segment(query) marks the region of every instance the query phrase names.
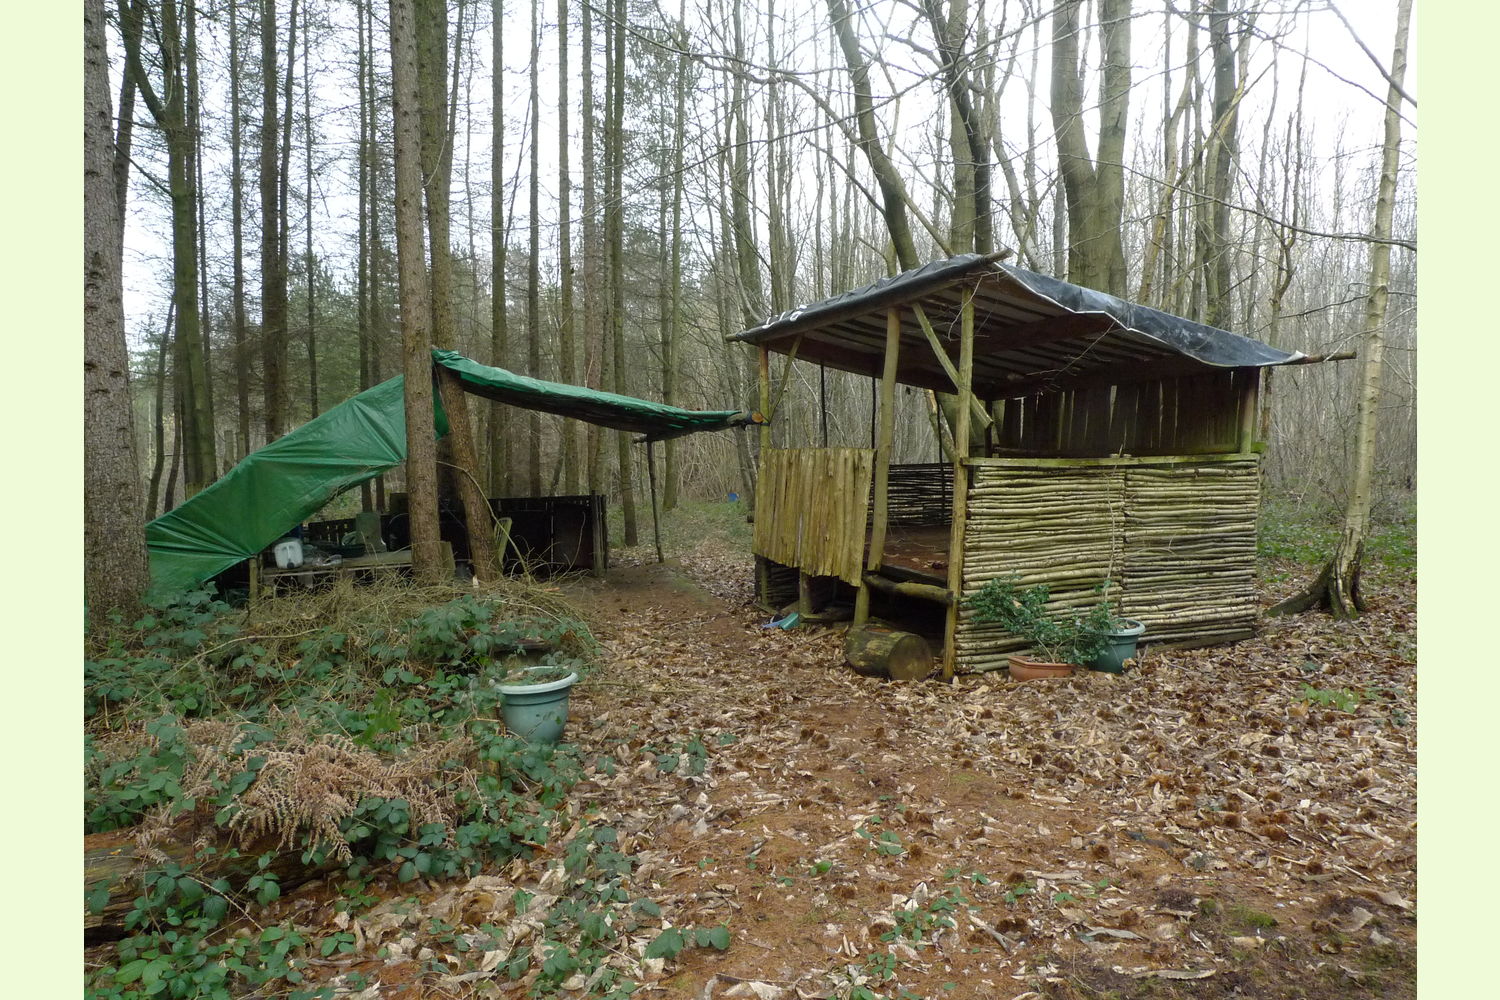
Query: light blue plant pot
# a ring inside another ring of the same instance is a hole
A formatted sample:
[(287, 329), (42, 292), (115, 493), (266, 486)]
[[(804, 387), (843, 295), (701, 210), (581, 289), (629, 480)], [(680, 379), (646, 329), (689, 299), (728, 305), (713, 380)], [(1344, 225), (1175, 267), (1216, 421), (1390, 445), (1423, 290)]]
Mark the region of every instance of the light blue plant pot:
[[(495, 688), (501, 696), (501, 713), (507, 728), (514, 736), (533, 744), (555, 744), (560, 740), (568, 714), (570, 689), (579, 679), (577, 673), (570, 671), (564, 678), (540, 683), (498, 683)], [(557, 671), (556, 667), (541, 666), (528, 668), (522, 674), (530, 674), (540, 671)]]

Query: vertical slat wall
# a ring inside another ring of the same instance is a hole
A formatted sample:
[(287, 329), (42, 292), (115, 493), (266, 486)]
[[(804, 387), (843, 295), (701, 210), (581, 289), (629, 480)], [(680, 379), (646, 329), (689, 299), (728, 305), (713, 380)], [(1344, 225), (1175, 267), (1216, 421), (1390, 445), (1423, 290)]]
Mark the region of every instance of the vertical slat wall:
[[(1118, 613), (1144, 621), (1150, 641), (1169, 642), (1240, 636), (1255, 626), (1256, 602), (1253, 580), (1259, 484), (1258, 457), (1237, 455), (1227, 459), (1179, 457), (1069, 460), (990, 459), (973, 461), (963, 572), (963, 592), (971, 597), (988, 579), (1018, 577), (1021, 584), (1048, 583), (1054, 610), (1084, 608), (1100, 599), (1096, 588), (1107, 580)], [(976, 624), (964, 607), (956, 637), (958, 667), (967, 672), (1004, 666), (1006, 655), (1026, 645), (995, 625)]]
[(1253, 386), (1259, 382), (1257, 369), (1230, 369), (1157, 381), (1090, 386), (1002, 400), (994, 441), (996, 454), (1037, 456), (1102, 457), (1116, 454), (1177, 456), (1234, 452), (1239, 448), (1240, 407), (1254, 400)]
[(753, 553), (814, 576), (834, 576), (857, 587), (862, 575), (868, 516), (866, 501), (871, 489), (874, 452), (870, 449), (768, 449), (762, 453), (753, 541)]

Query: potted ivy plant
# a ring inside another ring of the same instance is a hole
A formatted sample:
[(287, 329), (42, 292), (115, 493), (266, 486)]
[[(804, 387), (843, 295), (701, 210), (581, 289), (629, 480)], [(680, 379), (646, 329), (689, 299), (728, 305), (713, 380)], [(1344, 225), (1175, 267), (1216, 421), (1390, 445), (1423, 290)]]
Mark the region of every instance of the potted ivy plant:
[(1045, 583), (1022, 588), (1012, 579), (993, 578), (967, 600), (977, 623), (996, 623), (1029, 643), (1033, 657), (1013, 655), (1008, 659), (1012, 679), (1021, 680), (1071, 675), (1075, 667), (1093, 665), (1108, 646), (1107, 635), (1116, 622), (1105, 599), (1080, 614), (1052, 614), (1045, 608), (1051, 593)]

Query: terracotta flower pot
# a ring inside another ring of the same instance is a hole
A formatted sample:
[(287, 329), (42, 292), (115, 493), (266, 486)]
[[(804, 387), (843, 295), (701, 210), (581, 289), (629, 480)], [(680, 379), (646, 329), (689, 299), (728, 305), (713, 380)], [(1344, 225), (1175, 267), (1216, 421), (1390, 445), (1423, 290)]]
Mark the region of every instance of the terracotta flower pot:
[(1020, 681), (1045, 678), (1064, 677), (1071, 676), (1075, 667), (1071, 664), (1030, 660), (1024, 657), (1012, 655), (1009, 659), (1009, 671), (1012, 679)]

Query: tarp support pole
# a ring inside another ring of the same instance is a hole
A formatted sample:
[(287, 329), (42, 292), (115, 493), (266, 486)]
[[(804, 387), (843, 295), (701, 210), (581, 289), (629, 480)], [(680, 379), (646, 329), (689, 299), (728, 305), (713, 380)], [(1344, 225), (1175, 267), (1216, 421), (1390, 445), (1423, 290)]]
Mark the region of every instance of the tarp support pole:
[(654, 441), (648, 440), (646, 444), (649, 490), (651, 498), (652, 524), (655, 548), (658, 563), (664, 563), (659, 526), (656, 474), (654, 459)]

